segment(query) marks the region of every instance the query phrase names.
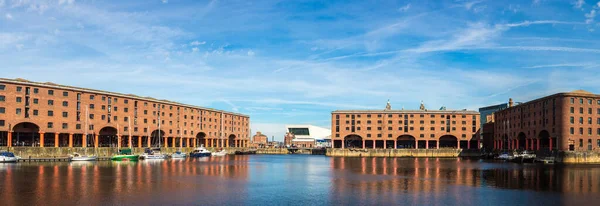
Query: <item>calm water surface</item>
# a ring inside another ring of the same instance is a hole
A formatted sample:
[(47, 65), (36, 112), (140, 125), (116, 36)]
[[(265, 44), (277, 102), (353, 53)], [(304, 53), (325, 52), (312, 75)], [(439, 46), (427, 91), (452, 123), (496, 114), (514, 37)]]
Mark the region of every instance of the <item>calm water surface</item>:
[(110, 162), (34, 163), (0, 164), (0, 205), (130, 205), (134, 204), (153, 205), (597, 205), (600, 200), (600, 166), (587, 165), (579, 166), (553, 166), (484, 162), (477, 160), (451, 159), (373, 158), (333, 158), (321, 156), (287, 155), (257, 155), (253, 156), (234, 156), (199, 159), (131, 162)]

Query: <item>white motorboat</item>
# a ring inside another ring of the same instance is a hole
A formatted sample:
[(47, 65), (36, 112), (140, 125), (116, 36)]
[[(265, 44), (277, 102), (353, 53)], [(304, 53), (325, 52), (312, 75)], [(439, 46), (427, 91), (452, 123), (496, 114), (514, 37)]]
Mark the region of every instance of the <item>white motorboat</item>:
[(0, 163), (14, 163), (18, 161), (19, 159), (19, 157), (14, 155), (14, 153), (6, 151), (2, 151), (1, 153), (0, 151)]
[(215, 156), (223, 156), (227, 155), (227, 152), (224, 150), (222, 150), (218, 152), (214, 152), (210, 155)]
[(160, 148), (146, 148), (144, 154), (140, 155), (140, 159), (148, 160), (153, 159), (167, 159), (167, 155), (160, 152)]
[(74, 154), (70, 155), (71, 157), (71, 161), (95, 161), (97, 160), (97, 156), (87, 156), (81, 155), (78, 153), (72, 153)]
[(176, 159), (183, 159), (187, 157), (187, 154), (179, 151), (176, 152), (171, 155), (171, 158)]

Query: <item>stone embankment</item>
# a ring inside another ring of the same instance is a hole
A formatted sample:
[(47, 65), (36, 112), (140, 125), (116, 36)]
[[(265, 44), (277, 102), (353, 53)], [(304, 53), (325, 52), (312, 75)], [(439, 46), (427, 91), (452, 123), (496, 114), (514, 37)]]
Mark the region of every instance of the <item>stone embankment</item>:
[[(0, 147), (0, 151), (9, 151), (15, 153), (15, 155), (25, 158), (32, 157), (36, 158), (41, 157), (65, 157), (70, 155), (76, 152), (83, 155), (96, 155), (100, 157), (107, 157), (118, 153), (118, 148), (89, 148), (75, 147), (71, 148), (61, 147), (55, 148), (57, 147), (13, 147), (9, 148), (5, 147)], [(191, 152), (195, 148), (187, 147), (182, 148), (161, 148), (161, 152), (167, 154), (171, 154), (177, 151), (181, 151), (185, 153)], [(222, 148), (230, 154), (234, 154), (236, 150), (237, 151), (244, 151), (249, 149), (247, 148)], [(144, 148), (133, 148), (133, 154), (141, 154), (144, 152)], [(211, 151), (216, 151), (221, 148), (206, 148)]]

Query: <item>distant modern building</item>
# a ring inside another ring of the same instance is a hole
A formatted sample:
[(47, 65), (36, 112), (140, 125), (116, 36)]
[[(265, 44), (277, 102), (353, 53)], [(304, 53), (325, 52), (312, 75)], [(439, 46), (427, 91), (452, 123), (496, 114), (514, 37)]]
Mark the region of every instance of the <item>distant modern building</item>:
[(287, 133), (284, 139), (287, 145), (293, 144), (299, 147), (313, 147), (317, 146), (317, 140), (322, 143), (327, 142), (328, 139), (331, 143), (331, 130), (329, 129), (316, 126), (312, 125), (286, 125), (286, 129)]
[[(491, 140), (492, 142), (493, 137), (488, 136), (493, 135), (493, 125), (491, 126), (488, 125), (493, 124), (493, 113), (504, 109), (508, 108), (508, 104), (507, 103), (504, 103), (500, 104), (479, 108), (480, 118), (480, 136), (483, 143), (484, 144), (486, 144), (486, 139), (487, 137), (487, 142), (488, 144)], [(487, 129), (492, 129), (492, 131), (488, 132), (489, 131), (484, 131)], [(493, 149), (488, 147), (487, 150)], [(488, 126), (486, 127), (485, 125), (487, 122)]]
[(494, 113), (494, 138), (493, 147), (496, 149), (542, 150), (583, 151), (600, 151), (600, 95), (581, 90), (577, 90), (571, 92), (559, 93), (529, 101), (515, 106), (511, 98), (509, 101), (509, 107)]
[(332, 135), (334, 148), (414, 148), (435, 149), (444, 147), (449, 148), (477, 149), (479, 144), (478, 132), (480, 127), (478, 119), (480, 114), (476, 111), (460, 110), (446, 110), (444, 106), (439, 110), (427, 110), (422, 102), (419, 110), (392, 110), (389, 102), (384, 110), (338, 110), (332, 112)]
[(482, 128), (481, 133), (485, 132), (483, 128), (483, 125), (487, 122), (486, 120), (486, 116), (493, 114), (495, 112), (508, 108), (508, 104), (506, 103), (501, 103), (503, 104), (499, 104), (485, 107), (479, 108), (480, 118), (480, 128)]

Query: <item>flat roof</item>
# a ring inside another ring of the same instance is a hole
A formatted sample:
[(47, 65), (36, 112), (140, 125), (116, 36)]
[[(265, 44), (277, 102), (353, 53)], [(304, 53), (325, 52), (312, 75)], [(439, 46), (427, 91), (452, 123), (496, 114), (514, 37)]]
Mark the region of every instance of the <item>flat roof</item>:
[(466, 110), (336, 110), (331, 112), (333, 113), (331, 114), (353, 113), (359, 113), (380, 114), (479, 114), (479, 112), (478, 111)]
[(34, 86), (67, 90), (84, 92), (97, 94), (108, 95), (119, 97), (126, 98), (141, 100), (152, 102), (172, 105), (185, 107), (224, 113), (238, 116), (249, 117), (248, 115), (226, 111), (192, 105), (175, 102), (167, 100), (161, 100), (150, 97), (142, 97), (132, 94), (125, 94), (113, 92), (85, 88), (63, 85), (57, 84), (50, 82), (44, 82), (46, 83), (30, 81), (25, 79), (18, 78), (16, 79), (0, 78), (0, 83), (7, 83)]

